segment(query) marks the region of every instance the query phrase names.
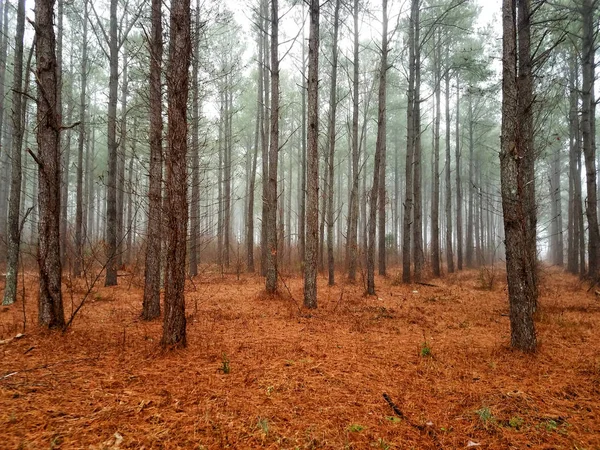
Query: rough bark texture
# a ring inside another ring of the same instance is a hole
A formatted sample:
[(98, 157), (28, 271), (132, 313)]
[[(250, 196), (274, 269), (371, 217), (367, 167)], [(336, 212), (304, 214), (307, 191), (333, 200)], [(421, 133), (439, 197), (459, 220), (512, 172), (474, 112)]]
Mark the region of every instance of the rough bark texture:
[(318, 106), (318, 77), (319, 47), (319, 0), (311, 0), (309, 8), (310, 27), (309, 32), (308, 78), (308, 130), (307, 175), (308, 186), (307, 193), (306, 251), (304, 277), (304, 306), (312, 309), (317, 307), (317, 260), (319, 233), (318, 209), (319, 197), (319, 163), (318, 140), (319, 127)]
[(413, 195), (414, 202), (413, 221), (413, 243), (414, 277), (415, 281), (420, 281), (422, 277), (422, 272), (424, 265), (423, 224), (422, 185), (422, 170), (421, 166), (422, 152), (421, 144), (420, 91), (421, 74), (420, 35), (420, 0), (412, 0), (415, 5), (413, 8), (414, 41), (413, 39), (414, 51), (414, 113), (413, 117), (414, 123), (414, 128)]
[[(523, 133), (532, 133), (532, 129), (524, 126), (530, 119), (520, 114), (532, 115), (532, 83), (516, 79), (531, 77), (531, 66), (520, 58), (528, 59), (524, 48), (520, 48), (517, 54), (516, 38), (528, 40), (529, 22), (529, 0), (518, 0), (519, 25), (516, 31), (516, 0), (503, 0), (503, 69), (502, 136), (500, 157), (501, 171), (501, 188), (505, 235), (507, 276), (510, 307), (511, 337), (511, 346), (524, 351), (536, 351), (536, 337), (533, 316), (535, 308), (537, 291), (535, 285), (535, 260), (531, 260), (531, 236), (535, 237), (535, 233), (528, 232), (529, 222), (529, 208), (533, 207), (534, 198), (530, 197), (532, 191), (526, 188), (526, 183), (532, 183), (532, 168), (526, 161), (532, 156), (533, 148), (526, 145), (533, 141)], [(523, 108), (521, 102), (526, 102)]]
[(594, 77), (594, 58), (595, 54), (594, 41), (594, 15), (593, 0), (584, 0), (581, 11), (583, 24), (582, 29), (583, 34), (582, 51), (582, 91), (581, 122), (582, 142), (586, 173), (587, 200), (585, 210), (588, 222), (588, 277), (592, 280), (597, 281), (600, 275), (600, 230), (598, 224), (597, 193), (596, 152), (593, 133), (594, 127), (593, 103)]
[(13, 133), (11, 155), (11, 177), (8, 218), (8, 236), (6, 271), (6, 282), (2, 305), (10, 305), (16, 301), (18, 267), (21, 237), (20, 214), (22, 171), (22, 146), (24, 125), (23, 120), (21, 95), (23, 82), (23, 43), (25, 23), (25, 0), (19, 0), (18, 4), (17, 21), (15, 40), (15, 52), (13, 76), (12, 115), (12, 129)]
[(267, 219), (267, 241), (268, 251), (267, 258), (266, 291), (270, 294), (277, 292), (277, 286), (278, 270), (277, 265), (278, 261), (277, 246), (277, 201), (278, 197), (277, 192), (278, 163), (279, 141), (279, 67), (278, 44), (278, 0), (271, 0), (271, 7), (271, 119), (268, 178)]
[(161, 241), (162, 205), (162, 165), (163, 161), (162, 152), (162, 106), (161, 70), (163, 49), (161, 11), (161, 0), (152, 0), (152, 26), (149, 46), (151, 55), (150, 64), (149, 86), (150, 128), (149, 132), (150, 148), (149, 186), (149, 203), (147, 237), (147, 248), (145, 258), (145, 278), (142, 317), (146, 321), (160, 316)]
[(36, 29), (36, 74), (38, 82), (37, 133), (39, 176), (39, 221), (38, 225), (39, 243), (38, 255), (39, 273), (39, 305), (38, 318), (40, 325), (50, 328), (61, 328), (65, 325), (61, 287), (62, 267), (60, 257), (60, 187), (61, 179), (59, 141), (59, 133), (60, 123), (57, 110), (56, 44), (53, 23), (54, 0), (36, 0), (35, 5)]
[(118, 147), (116, 136), (118, 89), (118, 45), (117, 26), (118, 22), (117, 15), (117, 0), (111, 0), (110, 7), (109, 52), (109, 71), (110, 69), (107, 126), (108, 163), (106, 205), (106, 236), (107, 242), (106, 251), (107, 261), (105, 286), (112, 286), (117, 284), (117, 268), (116, 264), (117, 244), (117, 191)]
[(402, 247), (402, 261), (403, 265), (402, 278), (403, 283), (410, 283), (411, 279), (411, 244), (413, 221), (413, 209), (414, 197), (413, 180), (414, 174), (413, 170), (414, 160), (415, 138), (415, 95), (414, 91), (415, 87), (415, 23), (416, 17), (415, 9), (418, 9), (418, 0), (412, 0), (411, 13), (408, 32), (409, 50), (409, 74), (407, 100), (407, 146), (405, 172), (405, 192), (404, 203)]
[(185, 294), (187, 231), (188, 219), (187, 180), (187, 105), (189, 85), (189, 68), (191, 56), (191, 27), (190, 0), (173, 0), (171, 4), (170, 25), (169, 60), (167, 70), (168, 118), (168, 149), (166, 157), (166, 222), (168, 229), (166, 251), (165, 286), (163, 333), (161, 342), (163, 346), (186, 346)]
[(381, 170), (382, 158), (385, 152), (386, 140), (386, 78), (388, 66), (387, 58), (388, 54), (388, 37), (387, 0), (382, 0), (382, 39), (380, 69), (379, 73), (378, 106), (377, 132), (376, 147), (374, 158), (373, 181), (371, 192), (368, 226), (367, 275), (367, 293), (370, 295), (375, 295), (375, 283), (374, 276), (375, 262), (376, 220), (378, 205), (379, 207), (378, 197), (380, 193), (380, 184), (385, 182), (382, 177), (386, 172)]

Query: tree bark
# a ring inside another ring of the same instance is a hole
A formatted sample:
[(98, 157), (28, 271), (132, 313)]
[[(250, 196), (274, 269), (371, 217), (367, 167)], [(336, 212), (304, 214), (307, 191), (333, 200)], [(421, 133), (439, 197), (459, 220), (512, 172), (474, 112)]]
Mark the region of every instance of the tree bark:
[(106, 253), (107, 258), (105, 286), (113, 286), (117, 284), (117, 269), (116, 265), (117, 259), (117, 195), (118, 145), (116, 137), (117, 108), (118, 94), (118, 50), (117, 21), (117, 0), (111, 0), (110, 5), (109, 46), (109, 67), (110, 73), (109, 82), (107, 129), (108, 163), (106, 210), (106, 238), (107, 242)]
[(318, 218), (319, 192), (319, 164), (318, 143), (319, 131), (318, 102), (318, 73), (319, 51), (319, 0), (310, 0), (309, 11), (310, 24), (309, 33), (308, 78), (307, 86), (308, 102), (308, 130), (307, 175), (307, 218), (305, 267), (304, 274), (304, 306), (310, 309), (317, 308), (317, 273), (319, 238), (319, 222)]
[(415, 135), (415, 45), (415, 35), (416, 21), (419, 5), (419, 0), (412, 0), (411, 5), (411, 10), (408, 33), (409, 57), (409, 74), (407, 100), (407, 146), (405, 172), (405, 190), (403, 224), (403, 237), (402, 256), (403, 266), (402, 277), (403, 283), (411, 283), (411, 248), (413, 225), (414, 189), (413, 183), (414, 179)]
[(191, 84), (192, 94), (191, 155), (191, 172), (192, 176), (190, 214), (190, 244), (189, 273), (192, 278), (198, 275), (198, 246), (199, 226), (200, 196), (199, 192), (200, 186), (199, 173), (200, 169), (199, 164), (199, 122), (200, 118), (199, 95), (199, 85), (198, 81), (199, 71), (200, 45), (200, 1), (196, 0), (196, 7), (194, 25), (193, 48), (194, 56), (192, 60), (192, 77)]
[(163, 162), (162, 143), (162, 96), (161, 71), (163, 50), (161, 0), (152, 0), (151, 19), (152, 25), (149, 45), (150, 51), (149, 98), (150, 131), (149, 129), (150, 153), (149, 178), (149, 202), (147, 240), (147, 248), (145, 258), (145, 278), (142, 316), (143, 320), (152, 320), (160, 315), (161, 244), (162, 202), (162, 166)]
[(268, 177), (267, 220), (267, 246), (268, 250), (267, 259), (266, 290), (268, 294), (274, 294), (277, 290), (278, 269), (277, 240), (277, 203), (278, 197), (277, 192), (278, 170), (279, 135), (279, 67), (278, 44), (278, 0), (271, 0), (271, 93), (271, 120)]
[(595, 67), (594, 60), (595, 53), (594, 38), (594, 15), (593, 0), (584, 0), (581, 11), (582, 17), (582, 31), (583, 35), (582, 46), (582, 91), (581, 120), (582, 142), (586, 171), (586, 185), (587, 189), (586, 214), (588, 222), (588, 277), (594, 281), (598, 281), (600, 274), (600, 232), (598, 224), (597, 193), (596, 153), (593, 134), (594, 126), (593, 106), (594, 74)]
[[(531, 259), (531, 237), (535, 237), (535, 233), (528, 232), (529, 223), (529, 209), (534, 207), (531, 191), (525, 185), (532, 182), (532, 159), (533, 147), (531, 147), (533, 130), (528, 125), (532, 117), (532, 96), (531, 69), (529, 54), (529, 0), (503, 0), (503, 69), (502, 134), (500, 158), (501, 170), (501, 188), (505, 235), (507, 276), (510, 306), (511, 340), (512, 347), (524, 351), (536, 351), (536, 338), (533, 314), (535, 309), (537, 290), (535, 286), (535, 260)], [(517, 34), (520, 42), (517, 48)], [(515, 22), (518, 14), (518, 27)]]
[(414, 113), (413, 117), (414, 123), (414, 132), (413, 191), (414, 204), (413, 219), (413, 247), (414, 269), (414, 277), (415, 281), (421, 281), (424, 262), (423, 235), (423, 225), (422, 214), (423, 210), (422, 199), (422, 177), (421, 160), (422, 158), (420, 116), (420, 96), (421, 62), (420, 49), (421, 45), (420, 40), (420, 0), (413, 0), (416, 5), (414, 8), (414, 40), (413, 44), (415, 48), (414, 53)]
[(461, 169), (461, 151), (460, 144), (461, 142), (459, 130), (460, 124), (460, 89), (459, 76), (457, 73), (456, 78), (456, 107), (455, 138), (456, 142), (455, 147), (456, 173), (456, 237), (457, 267), (458, 271), (463, 269), (463, 215), (462, 206), (463, 199), (462, 192)]
[(353, 12), (354, 32), (353, 37), (354, 41), (353, 54), (353, 73), (352, 96), (353, 107), (352, 112), (352, 185), (350, 193), (347, 234), (346, 256), (348, 272), (348, 278), (351, 282), (356, 280), (356, 276), (358, 253), (358, 224), (359, 204), (358, 200), (359, 190), (359, 139), (358, 134), (359, 102), (359, 34), (358, 18), (359, 4), (358, 0), (354, 0)]
[(15, 49), (13, 79), (12, 108), (12, 129), (13, 133), (11, 155), (11, 179), (9, 199), (8, 224), (8, 236), (6, 274), (6, 282), (2, 305), (12, 305), (16, 300), (18, 267), (21, 237), (20, 214), (22, 175), (22, 146), (24, 130), (24, 115), (22, 109), (23, 75), (23, 44), (25, 24), (25, 0), (19, 0), (17, 7), (17, 25), (15, 39)]
[[(446, 127), (446, 149), (445, 162), (446, 166), (445, 173), (445, 207), (446, 229), (445, 239), (447, 268), (448, 273), (454, 273), (453, 241), (452, 210), (452, 194), (451, 171), (451, 159), (450, 136), (451, 127), (450, 106), (450, 74), (447, 69), (445, 76), (445, 105)], [(446, 59), (448, 62), (448, 54), (446, 54)]]
[(84, 220), (83, 195), (83, 176), (84, 172), (83, 159), (86, 137), (86, 116), (87, 64), (87, 41), (88, 23), (87, 19), (88, 13), (87, 9), (88, 1), (84, 0), (84, 14), (82, 38), (82, 48), (80, 82), (81, 82), (80, 99), (80, 122), (79, 127), (78, 150), (77, 182), (76, 191), (76, 212), (75, 235), (75, 254), (73, 270), (73, 275), (80, 278), (83, 267), (83, 224)]
[(434, 153), (432, 197), (431, 206), (431, 225), (432, 269), (434, 277), (439, 277), (441, 273), (440, 238), (439, 221), (440, 187), (439, 161), (440, 157), (440, 131), (441, 109), (441, 69), (440, 34), (438, 30), (437, 37), (437, 44), (434, 50), (434, 67), (435, 73), (434, 77), (435, 95), (434, 143), (433, 148)]
[(58, 115), (57, 101), (56, 41), (54, 31), (53, 16), (54, 0), (35, 0), (36, 34), (36, 74), (38, 82), (37, 130), (39, 187), (39, 220), (38, 224), (39, 244), (38, 257), (39, 273), (39, 301), (38, 318), (40, 325), (50, 328), (61, 328), (65, 325), (61, 287), (62, 267), (60, 257), (60, 199), (61, 176), (59, 140), (60, 119)]
[[(328, 272), (328, 283), (330, 287), (335, 284), (334, 236), (334, 191), (333, 187), (334, 183), (334, 162), (336, 139), (337, 88), (338, 52), (339, 26), (339, 19), (341, 0), (336, 0), (334, 12), (332, 54), (332, 63), (329, 118), (328, 129), (329, 155), (327, 171), (327, 177), (329, 186), (326, 211), (327, 229), (327, 250)], [(341, 192), (341, 187), (339, 184), (338, 188)]]
[[(367, 291), (368, 295), (375, 295), (375, 282), (374, 277), (376, 228), (377, 210), (379, 206), (380, 185), (386, 181), (381, 177), (385, 175), (385, 170), (381, 170), (382, 158), (385, 165), (384, 158), (386, 142), (386, 89), (388, 62), (387, 63), (388, 49), (388, 33), (387, 0), (382, 0), (382, 38), (378, 96), (378, 108), (377, 131), (376, 148), (374, 157), (373, 180), (371, 192), (368, 226), (367, 273)], [(385, 238), (385, 222), (384, 224), (384, 240)]]
[(187, 188), (187, 107), (189, 84), (189, 68), (192, 50), (191, 35), (190, 0), (171, 0), (169, 58), (167, 70), (168, 118), (168, 149), (166, 157), (166, 222), (168, 226), (166, 254), (163, 336), (161, 342), (163, 346), (186, 346), (185, 290), (188, 211)]

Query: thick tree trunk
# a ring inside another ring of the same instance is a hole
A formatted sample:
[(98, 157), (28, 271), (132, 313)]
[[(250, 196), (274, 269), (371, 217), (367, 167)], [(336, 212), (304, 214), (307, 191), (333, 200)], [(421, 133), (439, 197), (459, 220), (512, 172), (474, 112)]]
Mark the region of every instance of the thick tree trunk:
[(39, 301), (38, 318), (40, 325), (50, 328), (61, 328), (65, 325), (61, 287), (62, 267), (60, 257), (60, 193), (61, 181), (59, 136), (60, 120), (57, 109), (56, 44), (53, 23), (54, 0), (35, 0), (36, 32), (36, 76), (38, 81), (37, 134), (39, 174), (39, 207), (40, 215), (38, 224), (39, 244), (38, 258), (39, 270)]
[(163, 346), (186, 346), (185, 289), (188, 215), (187, 184), (187, 107), (189, 84), (189, 68), (192, 50), (190, 31), (191, 31), (190, 0), (171, 0), (169, 58), (167, 73), (168, 113), (168, 149), (166, 157), (166, 220), (168, 227), (166, 253), (165, 284), (163, 334), (161, 342)]
[[(518, 7), (515, 0), (503, 0), (503, 69), (502, 136), (500, 157), (501, 169), (501, 186), (506, 248), (506, 261), (510, 308), (511, 336), (511, 346), (524, 351), (536, 351), (536, 337), (533, 316), (535, 308), (537, 290), (535, 284), (535, 260), (531, 258), (531, 239), (533, 235), (535, 246), (535, 233), (528, 232), (530, 212), (535, 200), (526, 184), (532, 184), (533, 166), (532, 128), (527, 126), (532, 120), (532, 97), (531, 68), (529, 56), (529, 0), (518, 0)], [(517, 6), (519, 20), (517, 30), (515, 22), (517, 15)], [(517, 50), (517, 33), (520, 41)]]
[(162, 133), (163, 129), (162, 120), (162, 100), (161, 71), (163, 50), (161, 0), (152, 0), (151, 23), (152, 21), (151, 35), (149, 44), (151, 57), (150, 62), (149, 87), (150, 127), (149, 133), (150, 149), (149, 184), (149, 203), (147, 237), (147, 248), (145, 258), (145, 278), (142, 317), (145, 320), (152, 320), (160, 315), (161, 244), (162, 202)]
[(267, 245), (268, 251), (267, 258), (266, 291), (270, 294), (274, 294), (277, 290), (278, 269), (277, 240), (277, 201), (278, 197), (277, 192), (278, 170), (279, 135), (279, 70), (278, 41), (278, 0), (271, 0), (271, 7), (271, 84), (271, 120), (268, 177), (267, 220)]
[(304, 306), (308, 308), (313, 309), (317, 307), (317, 265), (319, 230), (318, 212), (319, 196), (319, 161), (318, 146), (319, 128), (318, 105), (318, 77), (319, 47), (319, 0), (310, 0), (309, 17), (310, 22), (309, 35), (308, 78), (308, 130), (307, 175), (307, 213), (306, 248), (304, 278)]
[(22, 109), (23, 75), (23, 44), (25, 24), (25, 0), (19, 0), (17, 7), (17, 25), (15, 39), (15, 52), (13, 76), (12, 111), (12, 129), (13, 133), (11, 155), (11, 177), (8, 218), (8, 236), (6, 274), (6, 282), (2, 305), (12, 305), (16, 300), (18, 267), (21, 237), (20, 212), (22, 181), (22, 147), (24, 127), (24, 115)]
[(375, 295), (375, 282), (374, 278), (376, 229), (377, 210), (379, 206), (380, 184), (386, 181), (381, 177), (385, 175), (385, 170), (381, 169), (382, 161), (385, 165), (384, 159), (386, 140), (386, 87), (388, 63), (387, 61), (388, 51), (388, 33), (387, 0), (382, 0), (382, 39), (378, 96), (378, 111), (376, 148), (374, 158), (373, 181), (371, 192), (368, 225), (367, 276), (367, 291), (368, 295)]

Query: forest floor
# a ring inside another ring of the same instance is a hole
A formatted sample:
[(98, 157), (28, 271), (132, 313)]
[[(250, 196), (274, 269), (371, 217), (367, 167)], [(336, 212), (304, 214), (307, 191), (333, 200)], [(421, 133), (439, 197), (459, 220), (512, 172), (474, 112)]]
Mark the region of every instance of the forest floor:
[[(600, 449), (600, 298), (574, 278), (554, 268), (544, 268), (541, 277), (541, 296), (537, 319), (539, 351), (531, 356), (510, 350), (507, 292), (503, 274), (497, 274), (493, 290), (482, 289), (491, 274), (486, 271), (468, 271), (429, 281), (437, 286), (396, 284), (393, 277), (377, 278), (378, 296), (364, 296), (362, 284), (341, 284), (328, 289), (325, 279), (319, 278), (319, 309), (310, 312), (299, 308), (303, 283), (299, 276), (287, 278), (278, 297), (267, 297), (261, 277), (211, 274), (208, 270), (189, 284), (187, 293), (188, 345), (184, 350), (163, 351), (159, 344), (162, 321), (146, 322), (139, 319), (142, 295), (141, 279), (122, 275), (119, 287), (95, 289), (65, 335), (36, 328), (36, 282), (33, 272), (26, 275), (26, 327), (23, 337), (0, 343), (0, 448), (13, 449), (213, 449), (226, 448), (317, 449), (386, 449), (469, 448)], [(0, 339), (6, 340), (23, 331), (23, 305), (21, 299), (13, 306), (0, 308)], [(67, 318), (86, 291), (83, 286), (65, 284), (65, 310)], [(397, 407), (396, 413), (383, 396), (384, 392)]]

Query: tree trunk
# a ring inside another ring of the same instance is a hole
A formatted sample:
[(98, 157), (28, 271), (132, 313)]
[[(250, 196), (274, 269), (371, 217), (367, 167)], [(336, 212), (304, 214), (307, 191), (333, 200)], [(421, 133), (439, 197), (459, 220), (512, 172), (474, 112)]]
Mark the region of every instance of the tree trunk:
[(15, 51), (13, 77), (12, 110), (12, 129), (13, 133), (11, 155), (12, 164), (8, 214), (8, 236), (6, 274), (6, 281), (4, 294), (3, 305), (13, 304), (16, 300), (18, 267), (21, 236), (20, 213), (22, 174), (22, 147), (24, 127), (24, 115), (22, 109), (23, 75), (23, 44), (25, 24), (25, 0), (18, 0), (17, 25), (15, 39)]
[(87, 73), (87, 39), (88, 23), (87, 18), (88, 14), (87, 7), (87, 0), (84, 0), (84, 9), (82, 53), (80, 81), (81, 79), (80, 102), (80, 119), (78, 145), (77, 183), (76, 190), (76, 212), (75, 235), (75, 254), (73, 270), (73, 275), (80, 278), (83, 267), (83, 224), (84, 220), (83, 201), (83, 174), (84, 170), (83, 163), (83, 158), (86, 136), (86, 107)]
[(187, 187), (187, 107), (189, 84), (189, 68), (192, 50), (190, 31), (191, 31), (190, 0), (171, 0), (169, 58), (167, 70), (168, 114), (168, 150), (166, 156), (166, 215), (168, 227), (166, 253), (165, 284), (163, 334), (161, 342), (163, 346), (186, 346), (185, 289), (188, 212)]
[(309, 11), (310, 22), (309, 35), (308, 78), (307, 86), (308, 102), (308, 130), (307, 175), (307, 213), (306, 248), (304, 278), (304, 306), (310, 309), (317, 308), (317, 266), (319, 231), (318, 209), (319, 199), (319, 165), (318, 142), (319, 125), (318, 108), (318, 77), (319, 47), (319, 0), (310, 0)]
[(414, 189), (413, 185), (414, 173), (415, 132), (415, 36), (416, 20), (418, 12), (419, 4), (418, 0), (412, 0), (411, 5), (411, 12), (408, 31), (409, 61), (409, 74), (407, 100), (407, 146), (405, 172), (405, 189), (403, 223), (403, 237), (402, 256), (403, 266), (402, 277), (403, 283), (411, 283), (411, 242), (413, 226), (413, 215)]
[[(301, 265), (301, 271), (303, 271), (305, 266), (306, 246), (306, 185), (307, 145), (307, 78), (305, 74), (306, 56), (306, 48), (304, 42), (304, 21), (302, 27), (302, 63), (303, 67), (302, 76), (302, 93), (301, 97), (302, 105), (302, 129), (301, 162), (300, 174), (301, 182), (299, 192), (299, 215), (298, 219), (299, 229), (299, 257)], [(303, 18), (304, 16), (304, 10), (305, 2), (303, 2)]]
[[(445, 193), (445, 206), (446, 228), (445, 240), (447, 267), (448, 273), (454, 273), (452, 218), (452, 196), (451, 173), (451, 159), (450, 136), (451, 125), (450, 110), (450, 74), (447, 69), (445, 76), (445, 108), (446, 124), (446, 146)], [(445, 58), (448, 62), (448, 53)]]
[(117, 259), (117, 194), (118, 144), (116, 138), (117, 106), (118, 96), (118, 47), (117, 26), (118, 22), (117, 15), (117, 0), (111, 0), (110, 5), (109, 57), (109, 67), (110, 71), (107, 125), (108, 171), (107, 175), (106, 222), (107, 257), (105, 286), (113, 286), (117, 284), (117, 269), (116, 265)]
[(581, 213), (581, 191), (580, 174), (578, 179), (578, 168), (580, 160), (580, 139), (578, 109), (578, 88), (577, 75), (578, 71), (577, 64), (577, 58), (574, 54), (570, 63), (569, 72), (569, 87), (570, 91), (569, 100), (570, 104), (569, 113), (569, 182), (568, 235), (568, 255), (567, 270), (574, 274), (579, 274), (579, 242), (581, 238), (579, 234), (579, 221), (582, 220)]
[(268, 107), (270, 100), (269, 75), (270, 68), (269, 57), (269, 43), (268, 39), (269, 31), (269, 21), (268, 17), (269, 11), (267, 0), (260, 0), (260, 6), (261, 10), (260, 17), (262, 25), (263, 53), (262, 67), (264, 98), (260, 114), (262, 114), (261, 123), (261, 145), (262, 167), (262, 196), (261, 227), (261, 275), (266, 277), (268, 264), (268, 236), (267, 232), (268, 212), (268, 198), (269, 148), (269, 114)]
[(421, 162), (422, 158), (420, 116), (420, 80), (421, 76), (420, 35), (420, 0), (413, 0), (416, 5), (414, 8), (414, 40), (413, 44), (415, 48), (414, 59), (414, 113), (413, 117), (414, 123), (414, 140), (413, 185), (414, 209), (413, 216), (414, 220), (413, 227), (413, 243), (414, 275), (415, 281), (420, 281), (422, 277), (422, 272), (424, 264), (424, 260), (422, 214), (423, 209), (422, 202), (422, 175)]
[[(5, 94), (6, 67), (8, 43), (8, 12), (10, 5), (10, 1), (4, 0), (3, 7), (0, 18), (0, 27), (2, 31), (0, 38), (0, 99), (5, 99)], [(4, 185), (8, 185), (9, 168), (8, 145), (4, 145), (3, 139), (5, 134), (4, 121), (5, 123), (5, 102), (0, 100), (0, 182)], [(0, 192), (0, 236), (6, 236), (7, 232), (7, 206), (9, 189), (2, 189)], [(4, 244), (0, 242), (0, 248), (4, 251)]]
[(456, 232), (457, 270), (463, 270), (463, 236), (462, 209), (463, 205), (461, 173), (461, 168), (460, 159), (461, 155), (459, 126), (460, 122), (460, 94), (459, 77), (457, 73), (456, 78), (456, 120), (455, 124), (456, 128), (455, 136), (456, 142), (455, 149), (456, 171)]
[(192, 78), (191, 82), (192, 96), (192, 118), (191, 131), (192, 135), (191, 140), (191, 172), (192, 176), (190, 214), (190, 246), (189, 273), (192, 278), (198, 275), (198, 249), (200, 198), (199, 190), (200, 186), (199, 173), (200, 169), (199, 164), (199, 122), (200, 118), (199, 95), (199, 85), (198, 81), (199, 71), (200, 45), (200, 0), (196, 0), (196, 6), (194, 26), (194, 42), (193, 46), (194, 56), (192, 60)]
[(246, 223), (247, 229), (246, 241), (247, 249), (247, 271), (251, 273), (255, 272), (254, 255), (254, 208), (255, 190), (259, 140), (261, 137), (261, 131), (263, 127), (264, 113), (264, 99), (263, 70), (264, 48), (261, 27), (264, 21), (262, 17), (262, 7), (259, 16), (260, 25), (257, 29), (258, 62), (257, 67), (257, 106), (253, 156), (248, 191), (248, 206)]
[(351, 160), (352, 176), (352, 185), (350, 193), (348, 219), (346, 252), (346, 256), (348, 271), (348, 278), (351, 282), (356, 280), (356, 275), (358, 252), (358, 210), (359, 204), (358, 200), (359, 190), (359, 146), (358, 127), (359, 105), (359, 27), (358, 15), (359, 5), (358, 0), (354, 0), (353, 13), (354, 29), (353, 40), (354, 38), (353, 57), (353, 76), (352, 99), (353, 103), (352, 116), (352, 156)]
[(278, 41), (278, 0), (271, 0), (271, 75), (271, 121), (268, 176), (267, 221), (267, 246), (268, 250), (267, 259), (266, 290), (268, 294), (274, 294), (277, 290), (277, 284), (278, 272), (277, 265), (278, 261), (277, 248), (277, 202), (278, 198), (277, 191), (278, 169), (279, 135), (279, 70)]
[(588, 276), (592, 281), (597, 281), (600, 275), (600, 231), (598, 225), (596, 155), (593, 132), (594, 128), (593, 106), (594, 72), (595, 67), (594, 60), (595, 53), (594, 38), (594, 9), (592, 0), (584, 0), (582, 10), (582, 30), (583, 34), (582, 53), (582, 94), (581, 119), (582, 143), (586, 169), (586, 184), (587, 190), (586, 213), (588, 224)]
[[(510, 306), (511, 342), (512, 347), (525, 351), (536, 351), (536, 337), (533, 317), (536, 301), (535, 272), (535, 260), (531, 259), (531, 237), (536, 234), (528, 232), (529, 211), (534, 205), (530, 190), (525, 185), (531, 183), (533, 154), (532, 139), (533, 129), (529, 127), (532, 117), (532, 98), (531, 67), (529, 55), (529, 0), (510, 0), (503, 0), (503, 69), (502, 134), (500, 158), (501, 168), (501, 189), (505, 232), (507, 276)], [(518, 29), (514, 20), (517, 16), (515, 6), (518, 10)], [(516, 39), (517, 33), (519, 38), (518, 51)]]
[(125, 232), (124, 220), (125, 216), (125, 171), (127, 155), (128, 130), (127, 125), (127, 100), (129, 87), (128, 70), (129, 63), (126, 43), (123, 47), (123, 60), (121, 94), (121, 98), (120, 102), (121, 106), (120, 131), (118, 146), (117, 207), (117, 245), (116, 262), (117, 268), (122, 267), (123, 263)]
[(53, 23), (53, 14), (54, 0), (36, 0), (35, 5), (36, 31), (36, 75), (38, 82), (37, 133), (39, 176), (39, 220), (38, 224), (39, 244), (38, 258), (39, 270), (39, 302), (38, 317), (40, 325), (50, 328), (61, 328), (65, 325), (61, 287), (62, 267), (60, 257), (60, 195), (61, 179), (59, 137), (60, 120), (57, 109), (56, 44)]
[[(379, 76), (378, 105), (377, 133), (376, 148), (374, 158), (373, 181), (371, 192), (368, 226), (367, 275), (367, 291), (368, 295), (375, 295), (375, 282), (374, 277), (376, 228), (377, 210), (379, 206), (378, 196), (380, 195), (380, 184), (385, 184), (385, 180), (381, 177), (385, 175), (385, 170), (381, 169), (382, 161), (385, 165), (384, 159), (386, 140), (386, 78), (388, 66), (387, 58), (388, 54), (388, 33), (387, 0), (382, 0), (382, 37), (381, 56)], [(383, 236), (385, 240), (385, 221)]]
[[(329, 155), (327, 171), (328, 182), (329, 186), (326, 211), (327, 231), (327, 242), (328, 282), (329, 286), (335, 285), (334, 235), (334, 191), (333, 187), (334, 183), (334, 162), (336, 138), (337, 87), (338, 53), (339, 23), (339, 19), (341, 0), (336, 0), (335, 4), (333, 28), (332, 57), (332, 65), (330, 95), (330, 104), (328, 129)], [(341, 191), (341, 187), (338, 183), (338, 190)]]
[(150, 128), (149, 132), (150, 152), (149, 179), (149, 202), (147, 240), (147, 248), (145, 258), (145, 278), (142, 317), (145, 320), (152, 320), (160, 315), (161, 244), (162, 202), (162, 133), (163, 129), (162, 120), (162, 96), (161, 71), (163, 50), (161, 0), (152, 0), (151, 20), (152, 24), (149, 46), (151, 55), (150, 62), (149, 87), (149, 114)]
[(438, 30), (437, 37), (437, 44), (434, 50), (434, 67), (435, 73), (434, 77), (435, 95), (434, 143), (433, 148), (434, 153), (432, 197), (431, 206), (431, 227), (432, 267), (433, 275), (438, 278), (441, 274), (440, 238), (439, 221), (440, 183), (439, 175), (440, 143), (441, 97), (441, 65), (440, 38), (440, 33)]

